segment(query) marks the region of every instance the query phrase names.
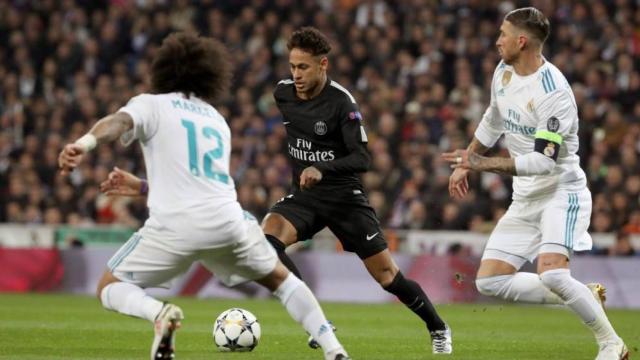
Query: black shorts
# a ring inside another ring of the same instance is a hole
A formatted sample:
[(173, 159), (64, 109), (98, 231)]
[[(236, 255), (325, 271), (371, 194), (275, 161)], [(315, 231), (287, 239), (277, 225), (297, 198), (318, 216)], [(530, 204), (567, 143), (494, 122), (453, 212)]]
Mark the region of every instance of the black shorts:
[(339, 240), (345, 251), (355, 252), (362, 260), (380, 252), (388, 247), (375, 212), (368, 202), (366, 195), (362, 194), (351, 194), (334, 198), (330, 196), (319, 197), (304, 191), (298, 191), (285, 197), (272, 206), (269, 212), (281, 214), (297, 229), (297, 241), (311, 239), (313, 235), (327, 226)]

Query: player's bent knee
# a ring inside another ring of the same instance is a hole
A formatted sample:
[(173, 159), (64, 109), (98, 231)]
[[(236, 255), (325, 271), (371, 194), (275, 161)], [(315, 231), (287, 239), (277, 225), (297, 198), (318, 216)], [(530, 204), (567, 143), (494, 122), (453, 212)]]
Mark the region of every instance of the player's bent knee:
[(541, 253), (538, 258), (537, 273), (541, 274), (544, 272), (551, 270), (564, 268), (567, 269), (569, 268), (569, 263), (568, 254), (560, 253)]
[(374, 275), (375, 280), (379, 283), (382, 288), (387, 288), (393, 281), (395, 277), (398, 272), (398, 269), (391, 267), (386, 267), (382, 269), (381, 269), (377, 272)]
[(284, 281), (289, 277), (290, 271), (279, 261), (278, 261), (275, 268), (269, 274), (264, 277), (260, 279), (256, 280), (256, 282), (265, 287), (272, 292), (279, 288)]
[(570, 273), (568, 269), (554, 269), (543, 272), (539, 276), (541, 281), (545, 287), (558, 294), (562, 292), (566, 287), (569, 282), (571, 282), (571, 277)]
[(297, 230), (288, 220), (281, 215), (276, 213), (268, 213), (264, 219), (261, 225), (264, 233), (273, 237), (286, 246), (293, 244), (297, 241)]
[(481, 294), (486, 296), (499, 297), (504, 299), (508, 299), (508, 282), (512, 279), (513, 275), (500, 275), (494, 276), (481, 278), (477, 278), (475, 282), (476, 287)]
[(400, 270), (393, 260), (388, 250), (386, 249), (363, 260), (365, 266), (370, 274), (383, 288), (387, 288), (391, 284)]
[(102, 302), (102, 292), (109, 284), (120, 281), (120, 280), (115, 277), (111, 272), (107, 271), (106, 270), (102, 277), (99, 281), (96, 290), (96, 295), (98, 299)]

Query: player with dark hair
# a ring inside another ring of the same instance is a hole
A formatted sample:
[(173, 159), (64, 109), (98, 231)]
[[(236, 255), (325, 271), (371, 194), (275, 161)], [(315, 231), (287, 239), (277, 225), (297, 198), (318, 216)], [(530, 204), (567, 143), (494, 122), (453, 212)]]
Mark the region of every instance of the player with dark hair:
[(356, 101), (349, 91), (328, 77), (327, 72), (331, 47), (324, 35), (314, 28), (306, 27), (294, 32), (288, 41), (289, 61), (292, 78), (280, 81), (274, 92), (276, 103), (283, 116), (283, 123), (287, 132), (287, 147), (293, 168), (292, 193), (277, 202), (263, 220), (262, 227), (268, 239), (276, 250), (280, 259), (290, 270), (299, 275), (299, 271), (285, 252), (286, 247), (298, 241), (309, 239), (324, 227), (328, 227), (337, 237), (346, 251), (356, 252), (373, 278), (387, 291), (395, 295), (426, 323), (432, 339), (432, 349), (434, 353), (444, 354), (452, 352), (451, 331), (439, 316), (425, 293), (417, 283), (404, 277), (392, 258), (377, 217), (369, 203), (358, 174), (369, 170), (370, 156), (366, 145), (367, 137)]
[[(513, 202), (496, 226), (487, 243), (475, 283), (481, 293), (513, 301), (544, 304), (564, 304), (576, 313), (593, 333), (599, 346), (597, 360), (621, 360), (629, 358), (628, 351), (622, 339), (617, 335), (603, 309), (604, 289), (600, 284), (583, 284), (571, 276), (569, 260), (574, 251), (591, 250), (592, 240), (587, 231), (591, 214), (591, 196), (584, 171), (580, 168), (578, 127), (579, 123), (576, 102), (570, 85), (559, 69), (542, 56), (543, 45), (550, 32), (550, 22), (540, 11), (532, 7), (515, 9), (505, 16), (496, 44), (502, 60), (495, 70), (491, 88), (491, 102), (475, 132), (475, 136), (466, 150), (457, 150), (443, 155), (445, 160), (452, 162), (455, 169), (449, 180), (449, 191), (452, 197), (464, 197), (468, 191), (467, 174), (471, 171), (484, 171), (513, 175)], [(489, 157), (483, 156), (503, 134), (510, 157)], [(533, 262), (537, 258), (537, 274), (518, 271), (527, 261)]]
[(183, 319), (183, 311), (176, 305), (159, 301), (148, 295), (143, 289), (149, 287), (168, 287), (174, 277), (186, 271), (196, 260), (213, 272), (226, 284), (232, 286), (251, 279), (271, 290), (280, 300), (292, 317), (320, 341), (326, 360), (349, 359), (310, 289), (280, 262), (254, 217), (244, 211), (238, 203), (233, 180), (229, 174), (231, 142), (231, 132), (224, 118), (210, 103), (227, 92), (231, 77), (229, 56), (224, 46), (215, 40), (186, 33), (179, 33), (168, 36), (158, 51), (152, 65), (152, 94), (142, 94), (133, 98), (120, 110), (99, 120), (88, 133), (73, 143), (65, 146), (57, 160), (64, 176), (80, 164), (85, 154), (97, 145), (113, 141), (121, 137), (128, 145), (137, 138), (142, 146), (149, 186), (148, 203), (150, 215), (143, 227), (124, 244), (108, 262), (108, 267), (98, 284), (97, 295), (106, 309), (149, 320), (154, 323), (155, 334), (151, 349), (151, 359), (174, 359), (175, 332)]
[[(375, 213), (369, 204), (358, 174), (368, 170), (370, 158), (366, 145), (367, 139), (355, 99), (347, 90), (327, 77), (329, 42), (317, 29), (303, 28), (293, 33), (288, 43), (290, 53), (289, 60), (293, 79), (279, 81), (274, 96), (283, 115), (283, 122), (288, 134), (288, 150), (293, 166), (293, 192), (276, 203), (264, 219), (262, 226), (268, 240), (276, 250), (282, 263), (300, 278), (300, 272), (285, 252), (286, 247), (298, 241), (308, 239), (326, 226), (338, 237), (346, 251), (354, 252), (361, 258), (369, 272), (385, 290), (397, 296), (402, 302), (425, 322), (430, 333), (433, 354), (448, 354), (452, 353), (451, 330), (439, 316), (425, 293), (417, 283), (404, 277), (391, 256)], [(117, 169), (110, 174), (110, 179), (103, 184), (102, 191), (112, 195), (133, 195), (146, 188), (144, 182), (130, 174)], [(319, 346), (312, 335), (308, 343), (313, 349)]]

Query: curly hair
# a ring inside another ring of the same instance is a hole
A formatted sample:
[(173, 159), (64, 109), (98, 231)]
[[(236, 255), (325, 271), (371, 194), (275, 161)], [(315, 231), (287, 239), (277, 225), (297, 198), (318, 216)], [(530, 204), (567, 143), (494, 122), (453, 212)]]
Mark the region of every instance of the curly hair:
[(167, 36), (158, 50), (151, 67), (151, 82), (152, 92), (159, 93), (181, 92), (189, 96), (190, 93), (208, 102), (213, 102), (217, 100), (228, 91), (232, 76), (232, 67), (229, 54), (225, 46), (217, 40), (205, 37), (201, 37), (196, 34), (183, 32), (179, 32)]
[(546, 16), (539, 10), (533, 7), (526, 7), (513, 10), (506, 15), (504, 19), (517, 27), (525, 30), (538, 40), (541, 44), (545, 42), (550, 32), (550, 23)]
[(318, 30), (312, 27), (304, 27), (293, 32), (287, 43), (288, 50), (291, 50), (297, 48), (309, 53), (315, 56), (328, 54), (331, 50), (331, 46), (325, 36)]

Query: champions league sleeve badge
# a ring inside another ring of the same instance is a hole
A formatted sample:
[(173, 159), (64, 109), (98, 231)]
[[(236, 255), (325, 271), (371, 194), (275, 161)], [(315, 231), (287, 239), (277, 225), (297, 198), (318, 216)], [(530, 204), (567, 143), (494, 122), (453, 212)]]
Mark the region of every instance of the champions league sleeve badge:
[(560, 122), (558, 118), (556, 117), (552, 117), (548, 119), (547, 124), (547, 129), (552, 132), (556, 132), (558, 131), (560, 126)]
[(349, 113), (349, 119), (354, 120), (362, 121), (362, 114), (358, 111), (354, 111)]

